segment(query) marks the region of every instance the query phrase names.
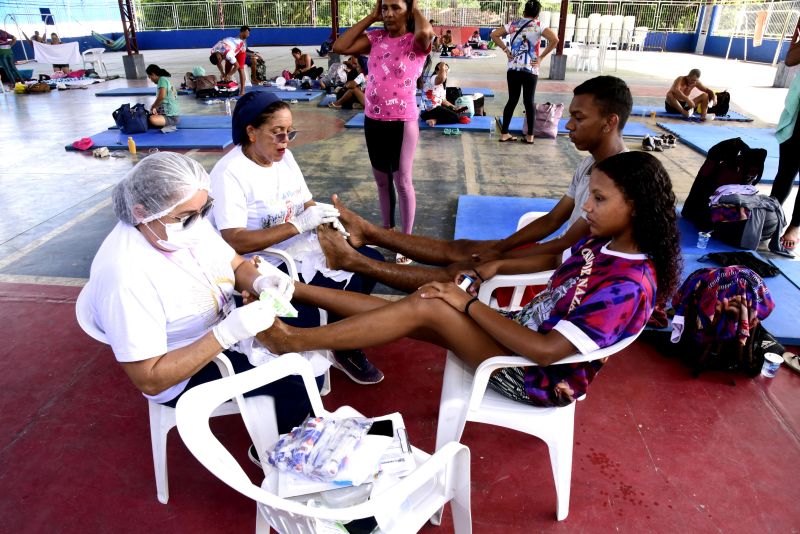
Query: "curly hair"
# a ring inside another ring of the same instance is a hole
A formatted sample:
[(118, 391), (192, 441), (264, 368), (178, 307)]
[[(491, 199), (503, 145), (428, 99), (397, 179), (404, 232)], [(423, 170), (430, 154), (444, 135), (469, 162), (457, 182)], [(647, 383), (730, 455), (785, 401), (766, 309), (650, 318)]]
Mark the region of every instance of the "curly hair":
[(682, 266), (680, 239), (675, 208), (676, 200), (669, 175), (657, 158), (645, 152), (636, 151), (617, 154), (597, 163), (595, 167), (612, 179), (628, 201), (632, 202), (633, 206), (631, 218), (632, 236), (640, 251), (648, 256), (654, 262), (657, 284), (657, 303), (664, 304), (677, 288)]

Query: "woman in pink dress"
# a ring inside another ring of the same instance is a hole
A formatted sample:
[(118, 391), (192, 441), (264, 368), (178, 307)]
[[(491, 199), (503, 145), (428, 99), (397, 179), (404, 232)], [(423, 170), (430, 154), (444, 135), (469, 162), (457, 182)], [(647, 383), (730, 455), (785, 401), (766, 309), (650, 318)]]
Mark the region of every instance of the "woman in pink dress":
[[(369, 54), (368, 70), (365, 99), (365, 137), (373, 174), (377, 184), (384, 228), (394, 228), (395, 187), (399, 203), (403, 233), (412, 233), (416, 202), (412, 178), (413, 161), (419, 133), (418, 112), (416, 101), (416, 81), (421, 74), (433, 37), (432, 27), (419, 10), (415, 0), (378, 0), (375, 10), (344, 33), (333, 45), (334, 52), (348, 55)], [(385, 28), (367, 32), (370, 25), (381, 21)], [(408, 262), (403, 256), (398, 255), (398, 262)]]

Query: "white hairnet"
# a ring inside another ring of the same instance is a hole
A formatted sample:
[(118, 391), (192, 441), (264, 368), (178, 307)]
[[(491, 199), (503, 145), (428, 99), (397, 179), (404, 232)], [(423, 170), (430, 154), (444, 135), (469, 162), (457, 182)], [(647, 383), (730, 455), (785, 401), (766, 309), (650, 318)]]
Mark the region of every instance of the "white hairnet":
[[(204, 168), (196, 161), (184, 155), (172, 152), (158, 152), (147, 157), (128, 172), (115, 187), (112, 194), (114, 214), (123, 222), (132, 225), (151, 221), (167, 214), (180, 204), (188, 200), (201, 189), (208, 191), (210, 187), (210, 179)], [(133, 208), (138, 205), (138, 210)]]

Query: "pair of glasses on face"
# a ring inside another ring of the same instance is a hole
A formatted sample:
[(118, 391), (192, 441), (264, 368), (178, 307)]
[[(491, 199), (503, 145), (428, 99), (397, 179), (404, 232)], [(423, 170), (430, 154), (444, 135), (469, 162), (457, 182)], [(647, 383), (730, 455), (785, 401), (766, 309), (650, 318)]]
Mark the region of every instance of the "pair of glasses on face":
[(292, 131), (277, 133), (277, 134), (269, 132), (275, 142), (279, 144), (281, 143), (290, 142), (294, 140), (298, 134), (300, 130), (290, 130)]
[(205, 204), (199, 210), (184, 216), (180, 217), (169, 215), (168, 216), (182, 224), (183, 228), (187, 228), (193, 225), (198, 220), (206, 217), (212, 208), (213, 207), (214, 199), (209, 196)]

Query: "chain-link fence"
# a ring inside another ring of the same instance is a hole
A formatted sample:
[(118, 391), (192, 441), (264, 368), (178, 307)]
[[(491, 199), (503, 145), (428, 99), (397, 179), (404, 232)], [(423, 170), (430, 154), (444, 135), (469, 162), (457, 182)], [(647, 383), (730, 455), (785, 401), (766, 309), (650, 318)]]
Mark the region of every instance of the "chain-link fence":
[(793, 0), (791, 1), (761, 2), (750, 2), (743, 4), (739, 2), (719, 2), (719, 11), (715, 26), (710, 33), (715, 36), (736, 37), (748, 37), (752, 38), (757, 28), (763, 25), (763, 39), (780, 39), (784, 37), (791, 37), (800, 16), (800, 1)]
[[(258, 1), (249, 0), (227, 1), (153, 2), (145, 0), (136, 0), (138, 30), (193, 28), (232, 28), (245, 24), (255, 27), (325, 27), (331, 25), (330, 0), (302, 0)], [(693, 32), (697, 28), (700, 4), (696, 2), (660, 1), (656, 2), (602, 1), (569, 2), (569, 12), (579, 17), (587, 17), (591, 14), (635, 16), (637, 26), (646, 26), (652, 31)], [(524, 2), (513, 0), (420, 0), (419, 4), (426, 18), (435, 20), (438, 25), (495, 27), (520, 16)], [(375, 4), (373, 0), (342, 0), (339, 5), (340, 25), (346, 27), (358, 22), (373, 9)], [(560, 1), (542, 1), (542, 10), (552, 12), (556, 21), (560, 8)]]

